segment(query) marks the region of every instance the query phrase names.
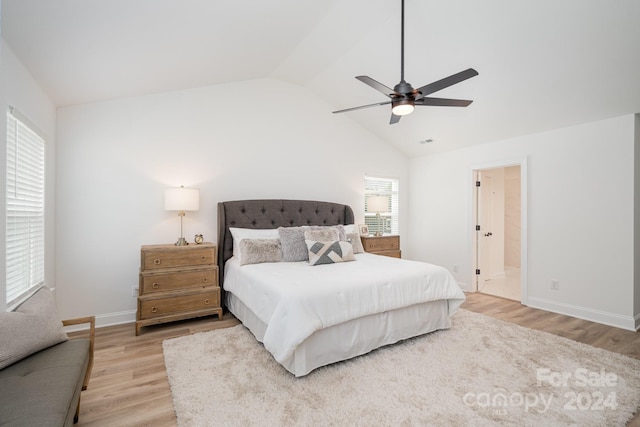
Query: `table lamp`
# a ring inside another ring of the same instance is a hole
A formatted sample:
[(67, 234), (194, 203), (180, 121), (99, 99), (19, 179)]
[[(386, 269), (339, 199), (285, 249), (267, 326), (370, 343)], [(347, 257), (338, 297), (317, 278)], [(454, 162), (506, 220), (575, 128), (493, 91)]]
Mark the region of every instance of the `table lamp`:
[(374, 235), (376, 236), (380, 236), (382, 235), (380, 223), (381, 216), (380, 215), (381, 212), (389, 212), (389, 206), (390, 200), (389, 196), (370, 196), (367, 200), (367, 213), (376, 213), (377, 221), (377, 229)]
[(170, 188), (165, 190), (165, 210), (170, 211), (179, 211), (178, 215), (180, 216), (180, 237), (175, 244), (177, 246), (184, 246), (188, 244), (183, 236), (183, 218), (185, 215), (185, 211), (197, 211), (199, 208), (199, 189), (185, 188), (182, 186), (178, 188)]

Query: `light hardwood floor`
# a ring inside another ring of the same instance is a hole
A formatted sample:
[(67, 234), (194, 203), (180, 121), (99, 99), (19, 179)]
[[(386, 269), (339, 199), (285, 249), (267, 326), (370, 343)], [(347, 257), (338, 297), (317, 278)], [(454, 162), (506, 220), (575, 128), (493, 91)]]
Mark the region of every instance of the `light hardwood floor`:
[[(176, 422), (163, 359), (162, 342), (165, 339), (198, 332), (233, 326), (239, 323), (233, 316), (227, 313), (221, 321), (211, 317), (144, 328), (140, 336), (135, 336), (135, 325), (131, 324), (96, 329), (95, 363), (88, 389), (82, 393), (80, 414), (78, 426), (175, 426)], [(466, 309), (534, 329), (538, 329), (598, 347), (640, 359), (640, 334), (565, 316), (525, 307), (516, 302), (481, 294), (467, 294), (467, 300), (462, 307)], [(640, 426), (640, 417), (636, 416), (628, 425)]]

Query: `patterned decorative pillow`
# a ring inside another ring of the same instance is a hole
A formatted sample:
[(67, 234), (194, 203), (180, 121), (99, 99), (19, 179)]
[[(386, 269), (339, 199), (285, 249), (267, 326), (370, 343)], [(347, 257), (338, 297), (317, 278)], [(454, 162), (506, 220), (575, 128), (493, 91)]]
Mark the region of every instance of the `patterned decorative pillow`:
[(337, 229), (332, 227), (328, 227), (324, 228), (306, 230), (304, 233), (304, 239), (306, 240), (327, 242), (328, 241), (336, 241), (340, 240), (339, 233)]
[(58, 317), (54, 299), (50, 290), (43, 286), (23, 303), (13, 312), (0, 312), (0, 363), (0, 369), (10, 365), (36, 352), (69, 339), (63, 329), (62, 323)]
[(282, 254), (280, 242), (278, 239), (244, 239), (240, 241), (240, 265), (241, 265), (276, 262), (280, 262), (282, 259)]
[(364, 253), (365, 252), (358, 232), (354, 233), (347, 233), (346, 236), (346, 240), (350, 242), (353, 246), (353, 250), (354, 254)]
[(349, 261), (355, 261), (356, 259), (353, 253), (353, 248), (352, 244), (346, 241), (319, 242), (317, 241), (306, 240), (305, 242), (308, 249), (309, 263), (313, 265), (330, 264)]
[(310, 228), (307, 226), (300, 226), (298, 227), (279, 227), (278, 229), (279, 238), (281, 243), (282, 257), (282, 261), (289, 262), (308, 261), (308, 251), (305, 243), (304, 232)]

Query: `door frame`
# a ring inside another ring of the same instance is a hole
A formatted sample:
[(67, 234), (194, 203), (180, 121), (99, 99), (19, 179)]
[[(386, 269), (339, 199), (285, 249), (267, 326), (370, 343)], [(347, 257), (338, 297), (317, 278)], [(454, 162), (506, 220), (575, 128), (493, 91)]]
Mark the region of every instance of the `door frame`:
[[(471, 165), (468, 172), (469, 194), (469, 244), (472, 249), (472, 256), (470, 261), (472, 266), (471, 272), (472, 274), (471, 283), (476, 283), (476, 279), (475, 275), (477, 258), (476, 253), (477, 243), (476, 220), (476, 188), (475, 183), (477, 171), (514, 166), (520, 166), (521, 227), (521, 265), (520, 269), (521, 299), (521, 304), (528, 305), (528, 285), (527, 281), (528, 273), (528, 257), (527, 250), (528, 246), (527, 233), (527, 207), (528, 191), (527, 174), (528, 156), (521, 158), (512, 158)], [(478, 286), (473, 285), (476, 292)]]

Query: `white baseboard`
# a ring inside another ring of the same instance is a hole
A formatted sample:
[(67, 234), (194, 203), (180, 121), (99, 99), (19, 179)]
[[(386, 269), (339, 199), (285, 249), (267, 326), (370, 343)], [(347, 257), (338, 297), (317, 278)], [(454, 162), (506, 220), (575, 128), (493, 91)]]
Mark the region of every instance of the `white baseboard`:
[(470, 292), (474, 292), (474, 289), (473, 289), (466, 284), (467, 283), (461, 282), (457, 282), (458, 286), (460, 287), (462, 291)]
[(630, 316), (626, 316), (583, 307), (535, 297), (529, 296), (527, 306), (533, 308), (544, 310), (574, 317), (623, 329), (637, 332), (640, 320), (640, 315), (635, 318)]
[[(122, 324), (134, 323), (136, 319), (136, 310), (129, 310), (127, 311), (104, 314), (95, 316), (96, 320), (96, 328), (119, 325)], [(65, 329), (66, 332), (71, 332), (84, 330), (88, 329), (88, 325), (79, 325), (75, 326), (67, 327)], [(132, 333), (135, 331), (132, 327)]]
[(119, 324), (134, 323), (136, 320), (136, 315), (137, 311), (134, 309), (120, 312), (112, 313), (105, 314), (96, 316), (96, 327), (114, 326)]
[[(566, 315), (623, 329), (633, 331), (640, 331), (640, 314), (633, 317), (609, 313), (582, 307), (534, 297), (529, 297), (527, 306), (529, 307)], [(130, 323), (134, 323), (136, 319), (136, 310), (129, 310), (127, 311), (105, 314), (96, 316), (96, 327), (104, 327)], [(88, 328), (82, 324), (75, 327), (64, 328), (67, 332), (71, 332)], [(469, 288), (467, 284), (463, 282), (458, 282), (458, 284), (463, 291), (470, 292), (474, 292), (474, 290)]]

